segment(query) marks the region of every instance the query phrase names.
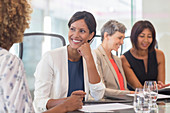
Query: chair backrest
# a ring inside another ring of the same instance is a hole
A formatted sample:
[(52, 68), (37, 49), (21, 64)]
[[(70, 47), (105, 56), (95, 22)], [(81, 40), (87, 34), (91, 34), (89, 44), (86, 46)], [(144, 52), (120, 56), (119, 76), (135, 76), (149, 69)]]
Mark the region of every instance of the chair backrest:
[(128, 36), (126, 36), (123, 41), (124, 42), (121, 46), (120, 56), (125, 52), (129, 50), (132, 46), (131, 44), (130, 37)]
[(43, 33), (37, 32), (39, 33), (26, 33), (24, 34), (24, 38), (23, 42), (19, 44), (19, 56), (22, 60), (24, 64), (24, 66), (26, 73), (28, 83), (32, 97), (33, 97), (34, 85), (34, 76), (33, 76), (37, 65), (41, 58), (43, 54), (49, 50), (64, 46), (66, 45), (65, 38), (64, 40), (63, 36), (57, 34)]
[[(34, 38), (42, 36), (40, 37), (43, 38), (46, 36), (49, 37), (53, 37), (59, 39), (61, 42), (63, 47), (64, 45), (65, 47), (66, 43), (64, 37), (58, 34), (45, 33), (35, 32), (33, 33), (25, 33), (24, 36), (24, 40), (26, 36), (27, 37), (33, 37)], [(23, 54), (23, 43), (22, 41), (19, 45), (19, 56), (22, 60)]]

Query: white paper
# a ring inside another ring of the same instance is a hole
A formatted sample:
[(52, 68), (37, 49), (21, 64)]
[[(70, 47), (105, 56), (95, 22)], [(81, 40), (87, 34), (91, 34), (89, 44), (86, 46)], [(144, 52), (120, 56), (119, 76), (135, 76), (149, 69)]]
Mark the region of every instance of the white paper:
[(80, 111), (87, 112), (114, 112), (111, 110), (115, 110), (126, 109), (133, 108), (133, 106), (131, 105), (122, 104), (118, 103), (111, 103), (107, 104), (101, 104), (89, 105), (85, 105), (81, 108), (83, 109), (79, 109)]
[[(170, 95), (158, 94), (158, 98), (157, 96), (158, 99), (163, 99), (170, 98)], [(133, 98), (135, 94), (126, 94), (129, 96), (133, 96)]]
[(158, 94), (158, 99), (170, 98), (170, 95)]

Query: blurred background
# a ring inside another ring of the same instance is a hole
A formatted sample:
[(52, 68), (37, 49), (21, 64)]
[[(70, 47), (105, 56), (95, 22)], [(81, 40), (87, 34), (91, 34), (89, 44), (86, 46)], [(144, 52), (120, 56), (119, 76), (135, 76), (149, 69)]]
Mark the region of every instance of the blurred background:
[[(71, 17), (75, 12), (79, 11), (83, 11), (83, 10), (91, 12), (95, 16), (97, 23), (97, 35), (100, 35), (100, 30), (103, 24), (110, 19), (114, 19), (124, 24), (127, 28), (126, 37), (130, 35), (131, 28), (134, 23), (139, 20), (149, 20), (154, 26), (156, 30), (156, 37), (158, 44), (158, 48), (164, 52), (166, 61), (166, 83), (170, 83), (170, 52), (168, 52), (170, 49), (170, 6), (170, 0), (113, 0), (32, 0), (32, 4), (33, 10), (32, 17), (30, 27), (25, 33), (36, 32), (41, 32), (58, 34), (63, 36), (68, 45), (68, 22)], [(28, 38), (32, 40), (27, 41), (25, 37), (24, 42), (24, 49), (23, 60), (29, 85), (30, 90), (33, 91), (34, 89), (34, 78), (33, 74), (35, 71), (36, 66), (40, 59), (42, 54), (46, 51), (55, 48), (56, 42), (49, 38), (46, 40), (45, 38), (37, 39), (39, 38), (34, 39)], [(122, 50), (123, 53), (132, 47), (129, 38), (125, 38)], [(100, 44), (100, 37), (95, 37), (95, 39), (90, 46), (94, 49)], [(10, 51), (18, 55), (17, 43)], [(37, 59), (36, 62), (32, 59)], [(27, 51), (31, 51), (28, 54)], [(121, 50), (119, 50), (119, 54), (120, 52)]]

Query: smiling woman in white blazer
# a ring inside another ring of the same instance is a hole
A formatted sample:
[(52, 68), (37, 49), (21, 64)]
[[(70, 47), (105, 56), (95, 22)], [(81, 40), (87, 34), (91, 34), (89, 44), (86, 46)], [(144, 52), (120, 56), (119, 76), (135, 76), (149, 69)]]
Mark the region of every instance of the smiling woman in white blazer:
[[(77, 86), (72, 85), (78, 81), (75, 77), (70, 81), (71, 76), (75, 76), (74, 75), (69, 73), (73, 66), (74, 68), (74, 63), (78, 62), (82, 60), (81, 66), (82, 66), (83, 71), (81, 71), (77, 69), (76, 71), (81, 72), (77, 74), (79, 75), (77, 76), (82, 76), (81, 80), (78, 82), (82, 85), (80, 90), (84, 90), (86, 93), (85, 100), (87, 100), (90, 92), (92, 98), (93, 96), (95, 100), (98, 100), (102, 98), (104, 94), (105, 88), (104, 84), (102, 82), (95, 66), (95, 65), (91, 52), (90, 46), (87, 42), (93, 38), (95, 36), (96, 32), (96, 22), (92, 14), (88, 12), (84, 11), (80, 12), (77, 12), (73, 15), (68, 24), (69, 28), (68, 38), (69, 42), (69, 45), (47, 52), (42, 58), (37, 67), (35, 74), (35, 83), (34, 102), (34, 106), (35, 110), (41, 112), (51, 108), (65, 100), (65, 99), (68, 95), (68, 93), (72, 93), (69, 88), (72, 87), (79, 87)], [(71, 61), (73, 64), (70, 68), (69, 64)], [(71, 72), (75, 74), (75, 71)], [(69, 83), (73, 83), (73, 84), (69, 84)], [(81, 95), (80, 92), (79, 95)]]

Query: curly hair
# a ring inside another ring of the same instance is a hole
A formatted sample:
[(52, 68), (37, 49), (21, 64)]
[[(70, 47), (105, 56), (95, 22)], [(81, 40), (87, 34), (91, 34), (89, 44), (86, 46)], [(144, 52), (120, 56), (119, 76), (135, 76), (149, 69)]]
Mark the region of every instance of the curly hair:
[(0, 47), (7, 49), (9, 49), (13, 44), (14, 43), (18, 43), (23, 41), (23, 34), (26, 28), (29, 28), (30, 14), (32, 13), (32, 9), (29, 0), (0, 0)]

